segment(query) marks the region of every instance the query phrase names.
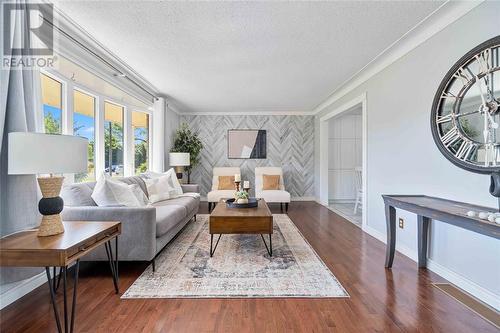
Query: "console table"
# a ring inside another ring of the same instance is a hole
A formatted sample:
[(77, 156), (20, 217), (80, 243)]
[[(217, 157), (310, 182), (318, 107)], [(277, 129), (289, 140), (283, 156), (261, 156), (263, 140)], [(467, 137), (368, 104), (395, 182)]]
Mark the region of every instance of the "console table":
[[(0, 266), (33, 267), (45, 267), (52, 305), (55, 316), (58, 331), (63, 333), (55, 296), (62, 276), (63, 282), (63, 296), (64, 332), (73, 332), (76, 305), (79, 268), (80, 258), (92, 251), (100, 245), (105, 245), (111, 270), (116, 294), (118, 291), (118, 237), (121, 233), (121, 222), (98, 222), (63, 222), (65, 232), (54, 236), (37, 237), (37, 228), (12, 234), (0, 239)], [(71, 315), (68, 319), (67, 278), (68, 266), (74, 263), (74, 284), (72, 302)], [(111, 241), (115, 238), (115, 255), (113, 255)], [(59, 280), (56, 284), (56, 267), (59, 267)], [(51, 278), (50, 267), (53, 267), (53, 274)]]
[(418, 232), (418, 267), (426, 267), (427, 259), (428, 230), (430, 221), (434, 220), (450, 224), (491, 237), (496, 239), (500, 239), (500, 225), (496, 223), (474, 217), (469, 217), (466, 213), (471, 210), (477, 212), (484, 211), (488, 212), (497, 211), (497, 209), (439, 198), (422, 195), (382, 195), (385, 204), (385, 208), (387, 232), (387, 242), (385, 267), (390, 268), (392, 267), (394, 257), (396, 240), (396, 217), (395, 208), (397, 208), (417, 214)]

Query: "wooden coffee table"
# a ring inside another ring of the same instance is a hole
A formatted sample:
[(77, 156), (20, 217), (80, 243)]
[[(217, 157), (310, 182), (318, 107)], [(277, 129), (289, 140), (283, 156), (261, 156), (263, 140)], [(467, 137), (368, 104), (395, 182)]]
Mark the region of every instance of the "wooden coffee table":
[[(228, 208), (226, 204), (225, 200), (221, 199), (210, 215), (209, 220), (209, 231), (211, 236), (210, 249), (210, 256), (212, 257), (216, 249), (222, 234), (260, 234), (269, 255), (272, 256), (272, 244), (273, 222), (273, 217), (264, 199), (258, 200), (258, 207), (252, 208)], [(215, 234), (220, 234), (214, 248), (213, 246), (213, 239)], [(269, 248), (264, 238), (264, 234), (269, 234)]]

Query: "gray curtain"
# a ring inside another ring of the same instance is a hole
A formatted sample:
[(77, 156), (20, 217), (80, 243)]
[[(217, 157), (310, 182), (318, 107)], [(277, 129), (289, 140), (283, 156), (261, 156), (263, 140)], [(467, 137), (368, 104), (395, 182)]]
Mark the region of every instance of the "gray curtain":
[[(38, 201), (38, 190), (35, 175), (24, 175), (20, 176), (8, 175), (7, 160), (8, 132), (29, 132), (36, 131), (37, 117), (41, 107), (41, 99), (39, 95), (39, 71), (31, 69), (18, 69), (1, 69), (0, 80), (0, 145), (1, 149), (0, 156), (0, 231), (1, 237), (21, 230), (35, 227), (39, 224), (40, 218), (37, 207)], [(28, 278), (40, 272), (40, 269), (28, 268), (2, 268), (0, 272), (0, 284), (10, 283)], [(22, 19), (22, 13), (16, 18), (14, 32), (25, 38), (31, 38), (29, 33), (21, 34), (22, 31), (28, 31), (28, 19)], [(3, 48), (1, 56), (6, 57)], [(2, 39), (0, 43), (2, 49), (4, 44)], [(25, 1), (16, 1), (20, 3)]]

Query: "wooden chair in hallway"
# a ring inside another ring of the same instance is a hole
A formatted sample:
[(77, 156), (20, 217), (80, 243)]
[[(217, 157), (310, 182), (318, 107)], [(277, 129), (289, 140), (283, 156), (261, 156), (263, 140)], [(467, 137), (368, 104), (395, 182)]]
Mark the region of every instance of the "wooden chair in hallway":
[(362, 180), (362, 167), (356, 167), (355, 170), (355, 186), (356, 196), (354, 210), (354, 214), (358, 214), (357, 213), (358, 208), (359, 208), (363, 209), (362, 202), (363, 193)]

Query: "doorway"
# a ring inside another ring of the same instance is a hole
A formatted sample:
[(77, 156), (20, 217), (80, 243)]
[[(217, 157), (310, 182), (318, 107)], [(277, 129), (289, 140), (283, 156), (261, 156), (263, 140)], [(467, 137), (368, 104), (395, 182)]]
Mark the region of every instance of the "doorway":
[(347, 220), (362, 228), (366, 225), (366, 173), (366, 95), (364, 94), (342, 106), (332, 111), (320, 118), (320, 199), (322, 204)]
[(328, 207), (332, 210), (341, 215), (361, 228), (362, 222), (362, 204), (361, 200), (362, 188), (362, 106), (359, 104), (351, 109), (347, 110), (328, 120), (328, 133), (329, 131), (328, 143)]

